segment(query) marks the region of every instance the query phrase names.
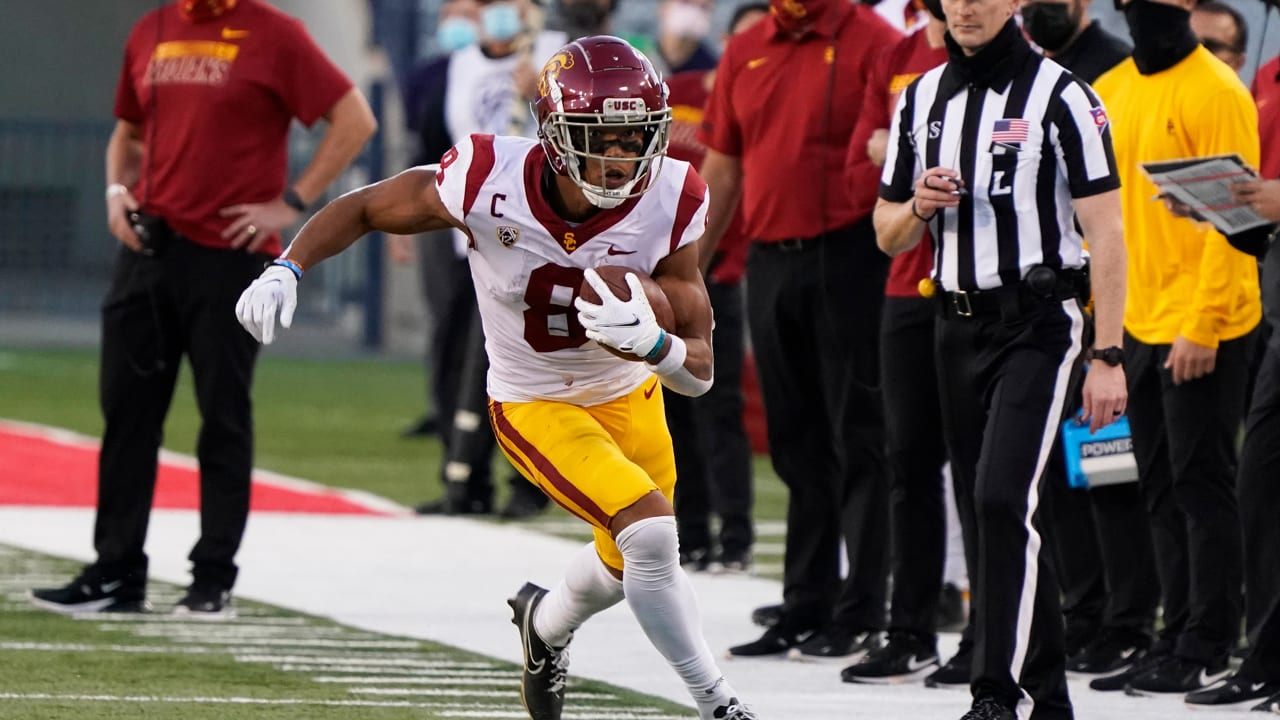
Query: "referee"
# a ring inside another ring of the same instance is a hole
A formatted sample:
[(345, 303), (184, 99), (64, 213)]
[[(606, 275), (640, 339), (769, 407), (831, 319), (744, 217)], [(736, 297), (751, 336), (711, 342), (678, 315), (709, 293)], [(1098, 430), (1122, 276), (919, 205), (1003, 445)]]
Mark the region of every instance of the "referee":
[(1089, 87), (1054, 62), (1034, 54), (1012, 19), (1018, 0), (942, 0), (948, 26), (948, 63), (916, 79), (901, 96), (893, 122), (875, 220), (879, 246), (892, 256), (916, 246), (927, 224), (936, 241), (933, 276), (941, 314), (935, 335), (944, 431), (949, 447), (966, 545), (976, 550), (970, 564), (975, 651), (971, 673), (972, 708), (962, 720), (1066, 720), (1073, 717), (1065, 680), (1063, 634), (1057, 587), (1040, 544), (1036, 513), (1040, 481), (1063, 414), (1070, 379), (1082, 351), (1082, 240), (1073, 223), (1073, 211), (1091, 241), (1097, 346), (1087, 354), (1096, 359), (1083, 384), (1083, 411), (1095, 431), (1123, 412), (1127, 395), (1120, 346), (1125, 269), (1118, 181), (1106, 113)]

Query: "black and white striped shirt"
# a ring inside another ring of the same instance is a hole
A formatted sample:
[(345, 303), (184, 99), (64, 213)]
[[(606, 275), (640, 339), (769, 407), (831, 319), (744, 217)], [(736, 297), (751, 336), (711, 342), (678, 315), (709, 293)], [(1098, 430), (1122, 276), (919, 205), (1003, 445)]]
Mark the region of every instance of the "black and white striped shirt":
[(1059, 65), (1034, 53), (1011, 22), (993, 43), (973, 58), (964, 58), (950, 41), (952, 61), (921, 76), (902, 93), (893, 120), (879, 196), (892, 202), (910, 202), (915, 180), (925, 168), (942, 166), (958, 171), (968, 191), (956, 208), (941, 209), (929, 226), (935, 240), (934, 277), (945, 290), (974, 291), (1018, 283), (1032, 266), (1041, 264), (1057, 268), (1080, 268), (1083, 264), (1082, 239), (1075, 226), (1071, 198), (1083, 198), (1120, 187), (1106, 112), (1091, 88)]

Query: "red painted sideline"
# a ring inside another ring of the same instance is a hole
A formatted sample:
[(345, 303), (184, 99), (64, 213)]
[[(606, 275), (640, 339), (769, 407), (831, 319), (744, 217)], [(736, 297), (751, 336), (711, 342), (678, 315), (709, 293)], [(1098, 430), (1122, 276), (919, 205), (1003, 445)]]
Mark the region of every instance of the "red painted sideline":
[[(96, 507), (98, 449), (96, 444), (57, 440), (40, 434), (15, 431), (0, 427), (0, 505), (78, 507)], [(286, 487), (271, 479), (255, 475), (252, 488), (251, 507), (252, 511), (378, 515), (393, 515), (390, 511), (363, 505), (332, 490), (317, 487), (313, 490), (300, 482), (298, 487)], [(171, 509), (199, 509), (199, 477), (195, 468), (161, 461), (153, 507)]]

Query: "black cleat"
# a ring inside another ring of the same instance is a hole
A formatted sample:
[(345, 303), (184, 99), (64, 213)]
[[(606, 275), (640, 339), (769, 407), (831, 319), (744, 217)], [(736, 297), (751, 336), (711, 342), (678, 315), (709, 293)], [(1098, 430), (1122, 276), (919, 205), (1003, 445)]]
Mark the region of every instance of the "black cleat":
[(90, 565), (68, 584), (62, 587), (34, 589), (27, 593), (31, 603), (43, 609), (67, 615), (86, 613), (144, 613), (150, 611), (150, 605), (145, 599), (145, 589), (129, 583), (122, 579), (112, 579), (104, 577)]
[(1243, 677), (1238, 673), (1226, 679), (1201, 690), (1191, 692), (1184, 697), (1187, 705), (1200, 707), (1211, 706), (1224, 706), (1266, 698), (1280, 691), (1280, 684), (1268, 682), (1259, 682)]
[(856, 662), (881, 645), (881, 632), (873, 630), (860, 630), (832, 624), (819, 631), (789, 652), (791, 659), (838, 659)]
[(688, 572), (706, 572), (710, 567), (712, 559), (710, 551), (705, 548), (693, 548), (688, 550), (682, 550), (679, 554), (679, 564)]
[(1251, 711), (1258, 712), (1268, 712), (1276, 714), (1280, 714), (1280, 691), (1259, 704), (1251, 708)]
[(729, 699), (729, 704), (715, 709), (711, 717), (715, 720), (759, 720), (758, 716), (744, 705), (735, 697)]
[(202, 620), (221, 620), (234, 619), (237, 615), (232, 603), (230, 591), (224, 588), (197, 583), (193, 583), (184, 596), (173, 608), (172, 614)]
[(971, 669), (973, 649), (972, 645), (962, 643), (956, 654), (937, 670), (925, 677), (924, 683), (926, 687), (935, 688), (954, 688), (961, 687), (968, 688), (971, 681)]
[(564, 703), (569, 657), (567, 647), (553, 648), (541, 639), (534, 628), (533, 620), (536, 609), (548, 591), (532, 583), (526, 583), (508, 603), (514, 613), (512, 622), (517, 626), (520, 634), (524, 656), (521, 686), (521, 699), (532, 720), (560, 720)]
[(775, 626), (767, 628), (762, 636), (754, 641), (731, 647), (728, 652), (731, 656), (740, 657), (757, 657), (775, 655), (780, 655), (797, 646), (813, 635), (811, 630), (792, 632)]
[(841, 677), (845, 683), (892, 684), (912, 682), (923, 678), (939, 667), (939, 659), (935, 647), (918, 639), (911, 633), (891, 633), (886, 644), (879, 648), (871, 650), (862, 660), (842, 670)]
[(509, 497), (499, 513), (503, 519), (516, 520), (531, 518), (543, 512), (548, 506), (550, 502), (549, 497), (538, 488), (522, 478), (512, 479)]
[(727, 550), (723, 550), (720, 556), (718, 564), (718, 572), (722, 574), (746, 574), (750, 573), (752, 566), (752, 554), (750, 550), (733, 551)]
[(974, 700), (971, 709), (959, 720), (1016, 720), (1016, 715), (1011, 709), (1001, 704), (992, 697), (981, 697)]
[(1084, 675), (1109, 675), (1124, 671), (1135, 663), (1151, 645), (1150, 637), (1138, 631), (1122, 628), (1106, 628), (1098, 635), (1081, 651), (1067, 661), (1066, 670), (1070, 673)]
[(1089, 684), (1090, 688), (1097, 691), (1123, 691), (1137, 677), (1155, 668), (1170, 656), (1166, 652), (1153, 650), (1142, 654), (1127, 668), (1118, 672), (1091, 680)]
[(1230, 672), (1225, 662), (1211, 667), (1199, 661), (1177, 656), (1166, 656), (1164, 660), (1149, 670), (1132, 678), (1126, 686), (1126, 692), (1135, 692), (1139, 694), (1168, 693), (1188, 693), (1206, 688), (1228, 677)]

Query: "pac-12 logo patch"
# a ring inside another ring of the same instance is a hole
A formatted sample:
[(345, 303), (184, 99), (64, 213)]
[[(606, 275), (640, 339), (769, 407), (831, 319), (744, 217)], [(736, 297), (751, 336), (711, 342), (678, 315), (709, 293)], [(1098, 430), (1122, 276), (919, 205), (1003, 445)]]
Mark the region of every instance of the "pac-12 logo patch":
[(1095, 126), (1099, 133), (1101, 133), (1105, 130), (1109, 123), (1109, 119), (1105, 110), (1103, 107), (1094, 107), (1096, 108), (1091, 108), (1090, 113), (1093, 119)]
[(497, 240), (505, 247), (512, 247), (518, 239), (520, 231), (518, 227), (512, 226), (497, 226)]

